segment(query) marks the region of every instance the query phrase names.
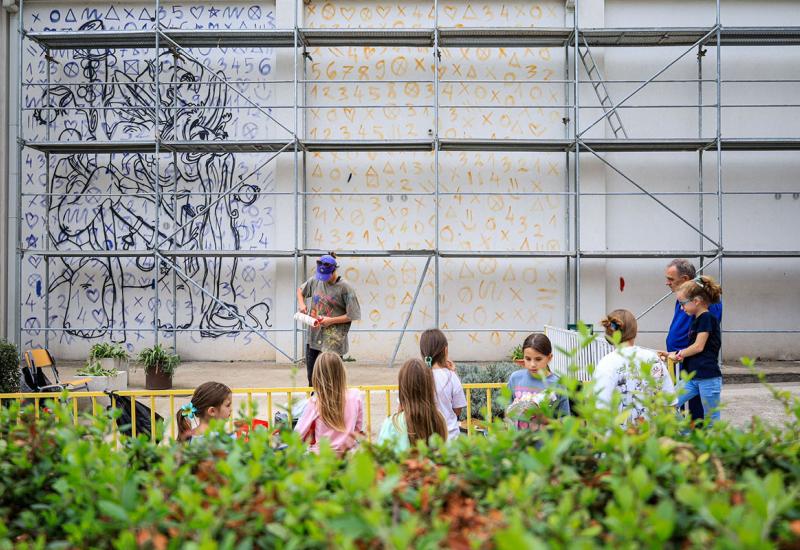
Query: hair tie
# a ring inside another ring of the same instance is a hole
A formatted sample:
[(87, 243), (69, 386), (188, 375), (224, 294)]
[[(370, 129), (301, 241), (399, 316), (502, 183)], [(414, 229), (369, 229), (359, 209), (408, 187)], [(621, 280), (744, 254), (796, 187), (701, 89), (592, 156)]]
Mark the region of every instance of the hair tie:
[(692, 280), (701, 288), (704, 288), (704, 285), (701, 278), (699, 276)]
[(424, 359), (424, 360), (428, 367), (432, 369), (433, 361), (431, 356), (426, 356)]
[(621, 329), (620, 325), (617, 322), (613, 321), (610, 323), (610, 327), (613, 331), (617, 331)]
[(191, 401), (180, 408), (183, 416), (189, 419), (194, 419), (196, 415), (197, 409)]

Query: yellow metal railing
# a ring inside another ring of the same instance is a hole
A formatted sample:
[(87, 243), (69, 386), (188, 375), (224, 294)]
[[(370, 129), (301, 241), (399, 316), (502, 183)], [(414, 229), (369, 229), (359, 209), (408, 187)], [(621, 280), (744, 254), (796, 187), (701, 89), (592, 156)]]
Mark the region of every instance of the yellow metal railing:
[[(174, 439), (176, 435), (175, 415), (179, 406), (190, 399), (194, 389), (178, 389), (174, 390), (131, 390), (114, 392), (117, 395), (131, 398), (131, 435), (136, 437), (136, 408), (134, 400), (149, 406), (151, 426), (155, 426), (157, 409), (162, 406), (159, 412), (168, 426), (169, 437)], [(99, 392), (74, 391), (65, 394), (59, 393), (10, 393), (0, 394), (0, 407), (7, 401), (33, 401), (36, 419), (40, 418), (40, 405), (47, 400), (62, 401), (71, 405), (73, 424), (78, 425), (81, 409), (79, 402), (86, 407), (83, 413), (96, 417), (104, 410), (98, 405), (98, 398), (108, 402), (112, 411), (119, 408), (115, 397)], [(286, 404), (292, 404), (292, 395), (301, 394), (307, 398), (314, 389), (310, 387), (242, 388), (232, 389), (235, 398), (244, 398), (248, 415), (252, 416), (259, 401), (266, 400), (266, 417), (271, 423), (276, 405), (275, 395), (286, 396)], [(364, 393), (365, 415), (365, 426), (368, 439), (372, 440), (373, 412), (373, 393), (385, 394), (385, 415), (380, 415), (380, 421), (392, 414), (392, 393), (398, 390), (398, 385), (362, 385), (353, 387)], [(483, 384), (463, 384), (467, 402), (466, 426), (469, 434), (473, 433), (472, 405), (471, 400), (473, 391), (486, 391), (487, 412), (486, 425), (491, 423), (492, 390), (503, 388), (506, 383), (485, 383)], [(278, 409), (286, 410), (290, 423), (292, 419), (291, 406), (277, 404)], [(118, 442), (118, 429), (115, 422), (112, 428), (114, 440)], [(156, 430), (152, 429), (151, 440), (156, 441)]]

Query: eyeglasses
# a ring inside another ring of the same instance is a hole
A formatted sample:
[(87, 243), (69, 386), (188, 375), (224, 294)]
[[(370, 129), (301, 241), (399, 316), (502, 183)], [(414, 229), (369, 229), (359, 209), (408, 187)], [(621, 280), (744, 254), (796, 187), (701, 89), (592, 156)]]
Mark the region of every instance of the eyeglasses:
[(316, 266), (329, 267), (336, 267), (336, 264), (328, 263), (330, 262), (325, 262), (318, 260), (317, 260), (316, 264), (318, 265)]

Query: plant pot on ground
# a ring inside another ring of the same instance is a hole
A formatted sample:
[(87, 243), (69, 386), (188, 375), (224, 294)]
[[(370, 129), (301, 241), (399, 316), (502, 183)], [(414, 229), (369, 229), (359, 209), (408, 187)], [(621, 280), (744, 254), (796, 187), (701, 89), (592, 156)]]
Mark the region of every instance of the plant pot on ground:
[(145, 385), (146, 389), (157, 390), (172, 389), (172, 381), (174, 373), (180, 362), (180, 357), (176, 354), (169, 352), (159, 344), (157, 344), (151, 348), (147, 348), (141, 351), (139, 355), (139, 360), (144, 366), (146, 380)]
[(102, 368), (107, 370), (128, 371), (128, 366), (129, 354), (125, 348), (120, 344), (106, 343), (97, 343), (90, 348), (89, 359), (89, 363), (99, 361)]
[(20, 378), (21, 374), (20, 367), (19, 356), (15, 345), (4, 340), (0, 340), (0, 393), (17, 393), (20, 389)]
[[(77, 371), (76, 375), (82, 379), (87, 380), (87, 390), (91, 392), (122, 391), (128, 389), (128, 372), (104, 368), (99, 360), (89, 360), (86, 365)], [(79, 409), (86, 411), (92, 410), (92, 399), (78, 399)], [(95, 397), (95, 401), (99, 406), (104, 407), (110, 405), (110, 399), (107, 397)]]

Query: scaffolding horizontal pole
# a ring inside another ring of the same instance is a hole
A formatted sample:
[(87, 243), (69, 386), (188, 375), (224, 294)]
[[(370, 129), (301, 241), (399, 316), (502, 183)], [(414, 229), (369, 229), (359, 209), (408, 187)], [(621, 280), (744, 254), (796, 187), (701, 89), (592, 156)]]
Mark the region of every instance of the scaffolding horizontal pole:
[[(22, 254), (48, 257), (147, 257), (157, 253), (169, 257), (273, 257), (316, 256), (327, 254), (328, 250), (319, 249), (289, 250), (182, 250), (178, 249), (138, 250), (55, 250), (23, 249)], [(478, 258), (482, 257), (499, 258), (553, 258), (576, 257), (575, 251), (461, 250), (447, 250), (421, 249), (381, 249), (365, 250), (337, 250), (337, 257), (424, 257), (437, 255), (443, 258)], [(721, 256), (728, 258), (791, 258), (800, 257), (800, 250), (664, 250), (581, 250), (579, 253), (582, 258), (670, 258), (681, 257), (692, 258)]]
[[(343, 191), (300, 191), (298, 195), (306, 196), (357, 197), (400, 197), (434, 197), (436, 192), (364, 192), (341, 190)], [(566, 196), (573, 197), (577, 194), (573, 191), (544, 191), (528, 192), (512, 190), (489, 192), (454, 191), (450, 192), (440, 191), (438, 196), (504, 196), (509, 197), (542, 196)], [(52, 197), (75, 198), (87, 197), (96, 198), (146, 198), (155, 197), (155, 193), (138, 192), (134, 193), (97, 193), (93, 191), (88, 191), (81, 193), (51, 193), (25, 192), (20, 195), (24, 197)], [(738, 191), (722, 191), (723, 196), (766, 196), (773, 197), (783, 195), (800, 195), (800, 189), (788, 190)], [(716, 196), (718, 192), (712, 191), (656, 191), (649, 194), (655, 196)], [(581, 197), (608, 196), (647, 196), (647, 193), (638, 191), (620, 192), (611, 191), (607, 192), (581, 192)], [(188, 190), (179, 192), (171, 191), (162, 191), (159, 195), (164, 196), (188, 197), (193, 196), (218, 196), (222, 192), (201, 192)], [(249, 196), (290, 196), (296, 193), (288, 191), (243, 191), (237, 194)]]
[[(299, 44), (308, 47), (370, 46), (432, 48), (436, 35), (441, 48), (483, 47), (488, 48), (562, 47), (572, 45), (573, 28), (559, 27), (515, 27), (493, 28), (469, 27), (442, 27), (435, 28), (298, 28)], [(294, 31), (290, 29), (194, 29), (190, 30), (162, 29), (163, 35), (187, 48), (295, 48)], [(28, 38), (51, 50), (122, 48), (155, 49), (155, 29), (147, 30), (38, 31), (24, 33)], [(687, 27), (659, 28), (585, 28), (577, 30), (590, 47), (622, 47), (689, 46), (702, 39), (708, 28)], [(792, 46), (800, 44), (800, 27), (724, 27), (720, 33), (720, 45), (725, 46)], [(716, 36), (704, 39), (703, 45), (716, 44)], [(163, 50), (170, 47), (161, 43)]]
[[(682, 152), (713, 151), (716, 147), (716, 140), (711, 138), (613, 139), (599, 138), (587, 138), (580, 141), (597, 153), (614, 152)], [(442, 139), (438, 141), (440, 151), (568, 152), (574, 150), (574, 141), (566, 139), (465, 139)], [(25, 146), (44, 152), (55, 154), (70, 154), (155, 153), (156, 140), (68, 142), (62, 141), (24, 141)], [(436, 142), (432, 139), (416, 140), (303, 140), (299, 142), (300, 146), (309, 152), (433, 151)], [(276, 140), (268, 141), (160, 141), (160, 148), (164, 153), (175, 152), (187, 153), (200, 152), (223, 153), (266, 153), (279, 151), (293, 142)], [(721, 146), (722, 151), (800, 151), (800, 138), (722, 138)], [(584, 148), (580, 153), (589, 153)]]

